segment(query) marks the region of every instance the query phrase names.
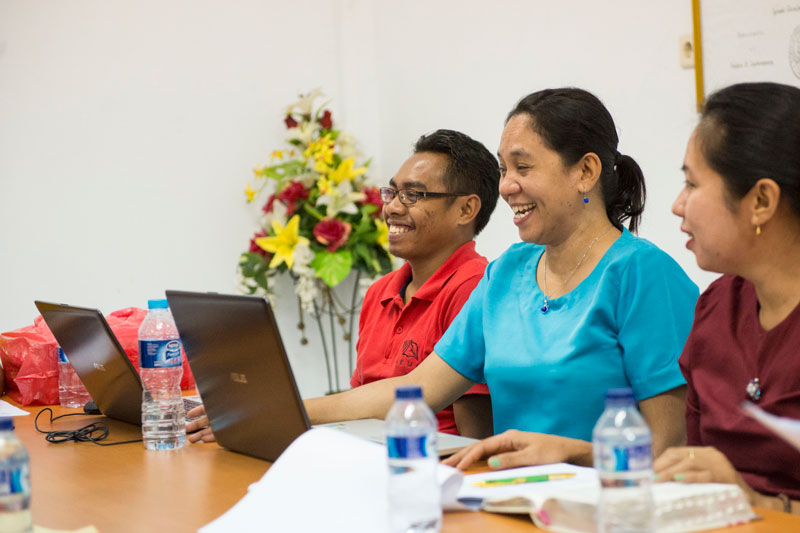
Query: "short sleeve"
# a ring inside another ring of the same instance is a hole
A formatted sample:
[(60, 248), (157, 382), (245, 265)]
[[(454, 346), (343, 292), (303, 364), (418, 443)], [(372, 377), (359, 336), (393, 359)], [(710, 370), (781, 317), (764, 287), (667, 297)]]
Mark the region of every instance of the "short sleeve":
[(622, 355), (624, 370), (638, 402), (686, 384), (677, 362), (692, 325), (695, 306), (699, 292), (697, 287), (674, 261), (662, 251), (654, 248), (637, 251), (621, 275), (620, 296), (617, 309), (618, 337)]
[(485, 344), (483, 318), (484, 302), (488, 291), (489, 281), (492, 264), (487, 267), (484, 275), (458, 314), (434, 348), (434, 350), (448, 365), (468, 379), (476, 383), (486, 383), (483, 372), (486, 349)]

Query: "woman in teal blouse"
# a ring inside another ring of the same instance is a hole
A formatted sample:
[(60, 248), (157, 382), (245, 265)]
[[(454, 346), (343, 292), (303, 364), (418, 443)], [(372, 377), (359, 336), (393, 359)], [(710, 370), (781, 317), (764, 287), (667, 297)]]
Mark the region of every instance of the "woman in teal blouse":
[(305, 402), (313, 424), (350, 418), (384, 417), (392, 401), (392, 392), (397, 385), (422, 384), (426, 402), (435, 410), (451, 403), (476, 382), (487, 381), (492, 398), (495, 431), (509, 430), (480, 442), (450, 460), (462, 468), (481, 456), (492, 455), (488, 463), (494, 468), (563, 461), (591, 465), (590, 431), (603, 408), (603, 393), (608, 387), (631, 386), (652, 432), (654, 453), (683, 442), (685, 387), (677, 361), (691, 325), (698, 289), (665, 253), (622, 228), (627, 219), (635, 232), (644, 205), (645, 189), (641, 170), (633, 159), (617, 152), (618, 138), (613, 120), (601, 101), (586, 91), (569, 88), (539, 91), (523, 98), (509, 114), (499, 147), (501, 173), (500, 194), (510, 206), (523, 243), (515, 245), (489, 266), (483, 279), (431, 355), (412, 372), (403, 377), (385, 380), (336, 395)]

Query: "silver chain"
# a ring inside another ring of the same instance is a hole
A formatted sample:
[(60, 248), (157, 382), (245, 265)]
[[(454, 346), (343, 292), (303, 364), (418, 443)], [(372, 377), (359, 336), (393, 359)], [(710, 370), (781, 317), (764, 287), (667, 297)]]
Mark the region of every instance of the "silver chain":
[[(586, 249), (584, 253), (578, 262), (561, 284), (562, 287), (565, 286), (583, 262), (591, 249), (596, 242), (610, 231), (614, 227), (613, 225), (596, 237), (593, 240)], [(542, 312), (547, 312), (549, 309), (548, 299), (547, 292), (548, 294), (547, 285), (547, 269), (546, 250), (543, 255), (544, 263), (543, 269), (544, 269), (543, 275), (544, 293), (544, 303), (542, 308)]]

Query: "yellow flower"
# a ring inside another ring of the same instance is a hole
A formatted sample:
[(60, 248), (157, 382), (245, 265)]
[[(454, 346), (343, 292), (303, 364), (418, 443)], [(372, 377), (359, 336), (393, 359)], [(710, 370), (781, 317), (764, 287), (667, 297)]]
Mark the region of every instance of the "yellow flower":
[(247, 202), (250, 203), (253, 201), (255, 196), (257, 192), (251, 188), (250, 184), (248, 183), (246, 190), (244, 191), (247, 197)]
[(388, 225), (382, 219), (378, 219), (375, 221), (378, 234), (377, 243), (382, 247), (388, 252), (389, 243), (388, 234), (389, 234)]
[(315, 171), (322, 173), (327, 173), (333, 163), (334, 157), (334, 150), (335, 144), (329, 134), (328, 134), (314, 141), (310, 142), (304, 153), (304, 158), (313, 158), (315, 161)]
[(274, 254), (268, 268), (274, 268), (285, 262), (287, 267), (291, 268), (294, 261), (293, 254), (295, 247), (299, 244), (309, 245), (308, 239), (298, 234), (299, 229), (300, 215), (294, 215), (288, 222), (285, 228), (278, 220), (273, 220), (272, 225), (272, 230), (275, 234), (274, 236), (257, 238), (255, 241), (257, 245), (266, 251)]
[(360, 167), (353, 170), (354, 162), (354, 158), (348, 158), (340, 163), (340, 165), (334, 170), (329, 173), (329, 178), (337, 185), (346, 180), (351, 181), (356, 177), (366, 173), (366, 167)]
[(270, 156), (272, 160), (281, 159), (282, 159), (284, 155), (282, 150), (274, 150), (271, 154)]
[(257, 179), (260, 178), (264, 177), (265, 172), (264, 169), (265, 168), (257, 168), (253, 169), (253, 171), (254, 174)]
[(317, 188), (319, 189), (320, 195), (326, 195), (333, 186), (333, 184), (330, 180), (323, 176), (317, 182)]

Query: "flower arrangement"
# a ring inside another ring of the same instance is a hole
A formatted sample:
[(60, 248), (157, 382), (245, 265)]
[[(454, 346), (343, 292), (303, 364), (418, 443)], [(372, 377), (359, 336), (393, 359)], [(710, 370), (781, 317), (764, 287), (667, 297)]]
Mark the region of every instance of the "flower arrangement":
[[(248, 203), (262, 202), (260, 227), (251, 238), (249, 249), (241, 255), (239, 263), (240, 292), (274, 298), (274, 287), (280, 273), (289, 272), (302, 312), (299, 328), (304, 329), (303, 311), (311, 314), (318, 322), (328, 365), (329, 383), (333, 391), (327, 345), (320, 316), (327, 313), (331, 317), (330, 336), (336, 366), (333, 318), (337, 318), (342, 327), (350, 317), (350, 327), (344, 338), (350, 342), (361, 273), (371, 279), (391, 271), (392, 259), (388, 251), (388, 227), (380, 217), (382, 205), (378, 189), (370, 183), (366, 173), (370, 161), (361, 162), (353, 137), (335, 128), (332, 113), (326, 103), (316, 106), (316, 101), (325, 95), (316, 88), (288, 107), (283, 120), (288, 132), (287, 147), (271, 152), (270, 164), (254, 170), (254, 179), (245, 190)], [(332, 290), (353, 271), (357, 274), (350, 306), (340, 305)], [(350, 346), (352, 368), (352, 342)], [(307, 342), (304, 334), (301, 342)]]

